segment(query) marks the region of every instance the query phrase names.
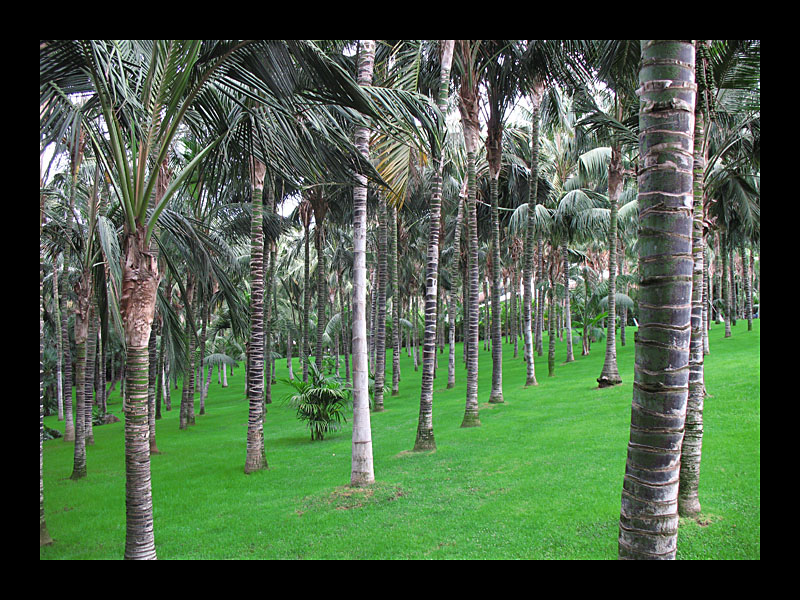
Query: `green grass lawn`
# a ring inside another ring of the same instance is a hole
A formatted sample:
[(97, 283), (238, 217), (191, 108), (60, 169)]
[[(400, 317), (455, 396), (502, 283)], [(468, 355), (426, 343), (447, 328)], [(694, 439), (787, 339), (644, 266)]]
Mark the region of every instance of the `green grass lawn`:
[[(481, 427), (462, 429), (466, 385), (460, 344), (456, 361), (456, 388), (446, 391), (447, 351), (439, 356), (439, 374), (434, 383), (434, 429), (437, 451), (414, 454), (421, 374), (402, 350), (400, 396), (385, 398), (386, 411), (371, 415), (376, 485), (364, 490), (350, 490), (351, 423), (322, 442), (311, 442), (309, 432), (282, 401), (290, 386), (280, 382), (274, 386), (265, 428), (268, 471), (244, 475), (247, 416), (243, 368), (237, 369), (224, 390), (213, 378), (205, 413), (189, 431), (178, 430), (179, 392), (173, 391), (173, 410), (157, 423), (158, 454), (151, 461), (156, 546), (159, 559), (616, 559), (620, 501), (630, 423), (634, 355), (633, 328), (627, 328), (628, 345), (618, 347), (618, 366), (624, 384), (603, 390), (596, 388), (604, 357), (604, 343), (594, 344), (590, 356), (580, 356), (580, 340), (575, 341), (576, 362), (564, 365), (565, 343), (557, 343), (555, 378), (547, 375), (547, 340), (543, 357), (536, 356), (537, 387), (526, 388), (521, 342), (517, 360), (510, 345), (504, 346), (504, 405), (490, 405), (491, 352), (480, 350), (479, 393)], [(727, 340), (722, 325), (713, 326), (705, 368), (707, 392), (700, 485), (701, 517), (680, 522), (678, 559), (760, 559), (760, 321), (755, 320), (753, 332), (740, 320)], [(125, 534), (125, 490), (123, 422), (94, 428), (95, 445), (87, 447), (87, 479), (71, 481), (73, 445), (60, 439), (45, 442), (43, 460), (46, 521), (55, 544), (40, 549), (40, 559), (114, 559), (123, 557)], [(109, 410), (122, 418), (119, 393), (111, 397)], [(64, 430), (54, 416), (45, 418), (47, 426)], [(278, 361), (278, 378), (287, 376), (285, 361)], [(387, 359), (387, 379), (391, 380), (391, 359)]]

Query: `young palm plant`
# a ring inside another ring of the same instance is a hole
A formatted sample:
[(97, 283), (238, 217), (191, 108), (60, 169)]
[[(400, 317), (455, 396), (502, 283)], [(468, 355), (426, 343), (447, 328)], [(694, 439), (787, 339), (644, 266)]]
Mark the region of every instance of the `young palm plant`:
[(297, 418), (306, 423), (311, 435), (311, 441), (322, 441), (327, 434), (340, 430), (342, 423), (347, 421), (346, 412), (352, 405), (350, 392), (339, 378), (326, 376), (314, 363), (309, 361), (309, 381), (282, 379), (282, 381), (292, 386), (294, 392), (287, 395), (284, 400), (288, 405), (296, 410)]

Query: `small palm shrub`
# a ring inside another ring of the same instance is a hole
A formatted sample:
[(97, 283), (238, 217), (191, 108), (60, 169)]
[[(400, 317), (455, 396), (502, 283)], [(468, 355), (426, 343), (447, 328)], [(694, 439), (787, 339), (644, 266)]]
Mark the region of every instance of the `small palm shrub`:
[(323, 440), (325, 435), (331, 432), (338, 431), (346, 420), (345, 411), (352, 406), (350, 390), (346, 388), (341, 380), (335, 377), (327, 377), (309, 360), (309, 379), (306, 383), (299, 379), (293, 380), (281, 379), (293, 387), (295, 392), (286, 396), (284, 401), (297, 410), (297, 418), (306, 423), (311, 433), (311, 441)]

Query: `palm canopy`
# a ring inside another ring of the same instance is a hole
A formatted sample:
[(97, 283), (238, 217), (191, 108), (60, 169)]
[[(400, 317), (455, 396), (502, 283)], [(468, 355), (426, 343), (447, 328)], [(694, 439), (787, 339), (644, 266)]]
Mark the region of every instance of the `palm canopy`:
[[(47, 140), (59, 140), (67, 127), (59, 109), (72, 94), (84, 94), (90, 97), (81, 113), (108, 172), (117, 172), (115, 191), (122, 204), (129, 229), (139, 222), (146, 226), (146, 241), (170, 198), (209, 152), (223, 141), (227, 153), (232, 147), (245, 148), (286, 177), (306, 165), (305, 175), (318, 173), (320, 163), (330, 167), (348, 161), (352, 171), (362, 171), (379, 180), (373, 168), (355, 152), (343, 127), (344, 119), (372, 118), (394, 136), (406, 133), (413, 124), (428, 135), (428, 143), (438, 143), (440, 126), (435, 107), (411, 93), (397, 93), (379, 88), (363, 89), (339, 66), (310, 41), (225, 40), (205, 41), (46, 41), (40, 44), (40, 129), (47, 133)], [(146, 212), (159, 171), (154, 166), (163, 162), (182, 125), (197, 122), (195, 115), (219, 117), (202, 122), (216, 124), (217, 129), (206, 127), (207, 138), (191, 162), (173, 178), (149, 218)], [(317, 153), (319, 139), (325, 139), (327, 155)], [(337, 162), (325, 161), (331, 157), (331, 145), (339, 150)], [(223, 112), (221, 95), (231, 100)], [(103, 126), (93, 118), (102, 114)], [(236, 119), (230, 119), (233, 110), (239, 111)]]

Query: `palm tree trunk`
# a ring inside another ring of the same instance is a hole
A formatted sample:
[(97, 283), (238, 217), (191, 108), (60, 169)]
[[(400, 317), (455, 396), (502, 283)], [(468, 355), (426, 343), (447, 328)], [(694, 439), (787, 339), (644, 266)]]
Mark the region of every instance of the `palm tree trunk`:
[(556, 313), (555, 290), (554, 266), (553, 262), (556, 258), (555, 248), (552, 248), (550, 253), (551, 259), (549, 267), (548, 304), (548, 376), (551, 377), (555, 376), (555, 354), (556, 334), (555, 327)]
[(468, 176), (469, 180), (468, 189), (469, 253), (469, 262), (468, 266), (470, 305), (468, 337), (465, 343), (469, 348), (469, 356), (467, 364), (467, 390), (465, 412), (461, 427), (469, 427), (480, 426), (478, 410), (478, 351), (479, 317), (478, 294), (479, 287), (478, 272), (477, 210), (476, 189), (475, 151), (468, 151)]
[(302, 318), (302, 332), (301, 351), (300, 355), (302, 368), (302, 377), (304, 382), (308, 382), (309, 330), (309, 317), (311, 309), (310, 268), (309, 227), (308, 215), (304, 215), (304, 285), (303, 289), (304, 307)]
[(448, 298), (449, 340), (448, 375), (447, 389), (452, 389), (455, 385), (455, 342), (456, 334), (455, 329), (457, 297), (457, 293), (460, 283), (460, 242), (463, 214), (463, 203), (460, 196), (457, 200), (458, 204), (454, 235), (453, 250), (450, 271), (451, 288)]
[(160, 453), (157, 447), (155, 434), (156, 430), (155, 422), (156, 420), (156, 397), (157, 369), (158, 365), (157, 356), (157, 321), (154, 317), (154, 322), (148, 342), (148, 415), (149, 445), (151, 455)]
[(731, 336), (731, 288), (728, 275), (729, 271), (728, 260), (729, 256), (728, 243), (728, 236), (725, 232), (720, 232), (720, 247), (722, 258), (722, 267), (721, 280), (724, 311), (723, 315), (725, 327), (724, 337), (727, 338)]
[(80, 479), (86, 476), (86, 410), (92, 411), (87, 405), (86, 396), (86, 382), (87, 344), (89, 325), (91, 318), (91, 272), (87, 269), (83, 271), (75, 290), (77, 298), (75, 310), (75, 325), (74, 329), (76, 350), (75, 370), (76, 380), (75, 442), (73, 456), (73, 471), (70, 479)]
[[(616, 356), (616, 290), (617, 250), (617, 219), (619, 198), (623, 189), (622, 161), (620, 144), (612, 144), (612, 152), (608, 170), (608, 185), (610, 209), (610, 217), (608, 239), (609, 258), (608, 303), (606, 350), (604, 362), (600, 376), (597, 380), (600, 388), (618, 385), (622, 383), (618, 370)], [(621, 120), (622, 111), (621, 102), (617, 99), (617, 118)]]
[(124, 414), (125, 420), (126, 492), (126, 541), (124, 558), (129, 559), (156, 559), (153, 531), (153, 514), (150, 472), (150, 454), (148, 412), (148, 384), (149, 366), (148, 345), (155, 310), (156, 294), (160, 277), (156, 261), (145, 242), (145, 226), (137, 225), (136, 231), (126, 231), (124, 247), (124, 257), (122, 288), (120, 307), (125, 327), (127, 353)]
[[(367, 181), (365, 176), (357, 174), (358, 182), (354, 189), (353, 214), (353, 232), (354, 254), (353, 277), (353, 329), (352, 336), (353, 358), (353, 419), (351, 473), (350, 486), (371, 485), (375, 482), (372, 449), (368, 380), (368, 360), (366, 316), (366, 279)], [(361, 44), (361, 50), (358, 55), (358, 84), (363, 85), (371, 85), (375, 47), (375, 40), (363, 40)], [(355, 145), (365, 158), (369, 158), (369, 129), (365, 127), (357, 127), (355, 134)]]
[[(44, 417), (44, 307), (43, 284), (44, 269), (43, 254), (43, 250), (40, 246), (40, 317), (39, 321), (40, 329), (40, 465), (40, 546), (51, 545), (53, 541), (49, 533), (46, 523), (44, 504), (43, 479), (43, 449), (44, 427), (43, 421)], [(56, 280), (54, 286), (58, 285)]]
[[(73, 369), (69, 339), (66, 291), (66, 270), (60, 279), (59, 285), (63, 286), (59, 295), (60, 321), (60, 330), (63, 361), (63, 370), (62, 375), (64, 392), (64, 416), (65, 422), (64, 441), (68, 442), (75, 441), (76, 436), (73, 411), (72, 390)], [(66, 263), (66, 252), (63, 259)]]
[(263, 308), (264, 294), (263, 218), (263, 191), (266, 168), (264, 164), (252, 158), (251, 169), (252, 203), (250, 272), (251, 278), (250, 319), (250, 331), (247, 378), (247, 394), (249, 405), (246, 458), (244, 472), (247, 474), (268, 468), (264, 445), (263, 398), (264, 374), (264, 312)]
[(636, 343), (630, 435), (622, 495), (618, 549), (620, 559), (671, 559), (675, 558), (678, 523), (677, 503), (681, 449), (688, 392), (691, 294), (693, 265), (691, 200), (695, 94), (694, 75), (694, 47), (691, 42), (643, 40), (640, 85), (639, 262), (641, 278), (639, 294), (640, 322)]
[(699, 105), (695, 111), (693, 180), (694, 197), (692, 227), (692, 251), (693, 261), (691, 303), (691, 336), (689, 350), (689, 371), (688, 394), (684, 436), (681, 451), (680, 480), (678, 502), (678, 511), (681, 516), (692, 517), (700, 513), (701, 508), (698, 493), (703, 431), (703, 407), (705, 392), (704, 384), (702, 298), (703, 264), (703, 220), (702, 205), (705, 163), (703, 150), (705, 133), (703, 112)]
[(569, 273), (568, 250), (566, 240), (562, 245), (562, 250), (564, 277), (565, 300), (564, 302), (565, 324), (567, 339), (567, 352), (566, 363), (574, 361), (572, 329), (569, 283)]
[(502, 360), (503, 344), (501, 326), (501, 285), (500, 281), (501, 276), (498, 194), (497, 189), (498, 182), (496, 177), (490, 177), (490, 190), (492, 218), (492, 286), (491, 299), (492, 361), (493, 365), (492, 376), (492, 387), (489, 399), (490, 403), (503, 403)]
[(323, 246), (323, 238), (324, 232), (322, 219), (316, 221), (315, 232), (315, 246), (317, 253), (317, 328), (315, 356), (315, 364), (318, 370), (322, 371), (322, 366), (324, 354), (323, 343), (323, 337), (326, 324), (327, 278), (327, 272), (325, 256)]
[[(272, 306), (275, 296), (276, 245), (273, 240), (265, 241), (264, 255), (268, 257), (268, 266), (265, 279), (265, 297), (264, 301), (265, 309), (265, 373), (264, 398), (265, 406), (272, 403), (271, 389), (274, 370), (272, 354), (273, 344), (273, 336), (272, 323), (273, 317)], [(275, 214), (275, 195), (271, 186), (267, 186), (266, 210), (269, 215)], [(266, 418), (266, 406), (261, 417)]]
[(387, 265), (388, 261), (387, 250), (387, 207), (385, 193), (379, 191), (378, 220), (378, 273), (377, 318), (375, 349), (376, 354), (374, 380), (374, 412), (380, 412), (384, 410), (384, 396), (386, 349), (386, 311)]
[[(433, 178), (430, 208), (425, 287), (425, 324), (423, 346), (423, 366), (417, 434), (414, 447), (415, 451), (436, 449), (432, 421), (433, 385), (436, 355), (439, 247), (441, 215), (442, 177), (442, 159), (438, 155), (435, 159), (435, 173)], [(438, 105), (441, 111), (445, 108), (448, 90), (448, 83), (454, 45), (454, 40), (446, 40), (442, 42), (441, 54)]]
[(531, 134), (531, 170), (529, 178), (528, 216), (523, 258), (523, 275), (524, 357), (526, 364), (526, 379), (525, 386), (539, 385), (536, 380), (533, 354), (534, 350), (532, 305), (533, 297), (532, 282), (534, 266), (535, 222), (535, 216), (537, 200), (538, 180), (539, 126), (539, 108), (541, 87), (538, 87), (536, 92), (531, 95), (532, 105)]
[(392, 234), (391, 237), (391, 257), (392, 299), (392, 341), (393, 351), (392, 374), (392, 388), (391, 395), (395, 396), (399, 394), (400, 369), (400, 333), (399, 310), (399, 278), (398, 274), (399, 268), (398, 243), (398, 212), (396, 208), (392, 208), (391, 215)]

